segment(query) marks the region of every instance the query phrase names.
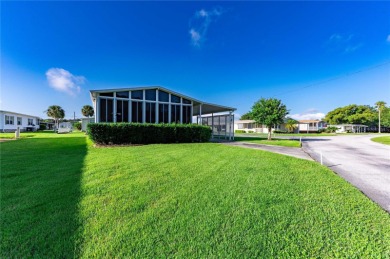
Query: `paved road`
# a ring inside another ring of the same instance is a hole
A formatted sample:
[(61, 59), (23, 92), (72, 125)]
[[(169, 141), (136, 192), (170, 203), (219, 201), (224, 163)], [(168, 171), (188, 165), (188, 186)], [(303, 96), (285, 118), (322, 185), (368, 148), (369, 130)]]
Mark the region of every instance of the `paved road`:
[(350, 135), (346, 136), (322, 137), (308, 138), (303, 139), (303, 149), (315, 160), (320, 161), (320, 155), (322, 152), (324, 165), (327, 166), (356, 187), (387, 211), (390, 212), (390, 146), (372, 142), (371, 138), (379, 135), (357, 135), (353, 136)]

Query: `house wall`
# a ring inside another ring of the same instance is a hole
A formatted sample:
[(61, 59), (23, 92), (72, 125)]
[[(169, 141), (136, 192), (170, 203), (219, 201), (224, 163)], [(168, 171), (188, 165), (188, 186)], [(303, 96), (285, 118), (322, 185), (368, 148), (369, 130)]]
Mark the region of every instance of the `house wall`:
[[(18, 127), (19, 127), (21, 131), (25, 131), (27, 126), (28, 127), (32, 127), (34, 131), (38, 130), (39, 128), (39, 118), (34, 116), (23, 115), (15, 113), (9, 112), (1, 112), (0, 115), (1, 119), (0, 120), (0, 131), (5, 132), (11, 132), (16, 131)], [(6, 114), (8, 116), (13, 116), (14, 118), (13, 124), (6, 124), (5, 118)], [(17, 125), (17, 120), (18, 116), (22, 118), (22, 122), (21, 125)], [(33, 122), (34, 126), (30, 125), (28, 125), (28, 119), (33, 119)]]

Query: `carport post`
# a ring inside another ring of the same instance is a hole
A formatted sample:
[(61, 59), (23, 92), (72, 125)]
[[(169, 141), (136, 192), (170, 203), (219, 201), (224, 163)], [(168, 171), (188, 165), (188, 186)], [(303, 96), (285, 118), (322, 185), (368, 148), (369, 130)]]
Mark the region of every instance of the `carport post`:
[(214, 121), (213, 112), (212, 115), (212, 140), (214, 137)]

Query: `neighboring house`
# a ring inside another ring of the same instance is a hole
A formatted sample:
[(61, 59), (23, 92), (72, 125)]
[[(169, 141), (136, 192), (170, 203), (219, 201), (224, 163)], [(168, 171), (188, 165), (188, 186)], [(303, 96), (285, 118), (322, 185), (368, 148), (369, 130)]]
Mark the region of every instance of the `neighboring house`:
[[(247, 133), (268, 133), (268, 128), (267, 126), (256, 123), (254, 120), (238, 120), (234, 122), (234, 130), (242, 130), (246, 132)], [(272, 127), (271, 131), (284, 129), (284, 124), (280, 125), (276, 125), (276, 127)]]
[(13, 132), (17, 130), (18, 127), (21, 131), (35, 131), (39, 129), (39, 122), (40, 118), (36, 116), (23, 114), (14, 112), (0, 110), (0, 132)]
[(331, 127), (336, 127), (339, 129), (335, 131), (337, 132), (335, 133), (362, 133), (367, 131), (368, 126), (359, 124), (342, 124), (338, 125), (328, 125)]
[[(205, 124), (211, 127), (213, 131), (213, 135), (219, 135), (229, 139), (234, 138), (233, 123), (234, 118), (233, 112), (236, 108), (207, 103), (181, 94), (159, 86), (153, 86), (149, 87), (123, 88), (115, 89), (93, 90), (90, 91), (91, 98), (95, 112), (95, 122), (127, 122), (150, 123), (176, 123), (189, 124), (193, 122), (194, 115), (198, 124)], [(203, 120), (207, 114), (211, 119)]]
[(299, 133), (314, 133), (327, 128), (327, 123), (321, 120), (299, 120), (298, 123), (299, 121), (298, 129)]

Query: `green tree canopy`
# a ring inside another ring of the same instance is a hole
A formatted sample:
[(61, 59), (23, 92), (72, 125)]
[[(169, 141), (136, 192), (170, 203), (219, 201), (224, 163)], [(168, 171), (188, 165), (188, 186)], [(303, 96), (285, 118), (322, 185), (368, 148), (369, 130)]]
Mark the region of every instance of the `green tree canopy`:
[(377, 116), (374, 108), (370, 106), (366, 105), (360, 105), (352, 104), (347, 106), (336, 108), (335, 110), (328, 112), (324, 120), (330, 124), (360, 124), (369, 125), (376, 121)]
[(248, 112), (244, 114), (240, 117), (240, 120), (252, 120), (252, 116), (250, 112)]
[(286, 106), (279, 99), (271, 98), (268, 99), (262, 98), (253, 104), (251, 114), (252, 114), (252, 118), (256, 123), (266, 125), (268, 129), (268, 140), (271, 140), (271, 134), (272, 126), (283, 123), (285, 117), (288, 113)]
[(92, 117), (94, 114), (94, 110), (92, 106), (88, 105), (84, 105), (81, 110), (81, 111), (83, 115), (83, 116), (88, 117)]
[(60, 119), (63, 119), (65, 117), (65, 113), (63, 109), (60, 106), (56, 105), (50, 105), (46, 111), (47, 116), (53, 118), (56, 124), (57, 128), (58, 128), (59, 125), (58, 124)]

